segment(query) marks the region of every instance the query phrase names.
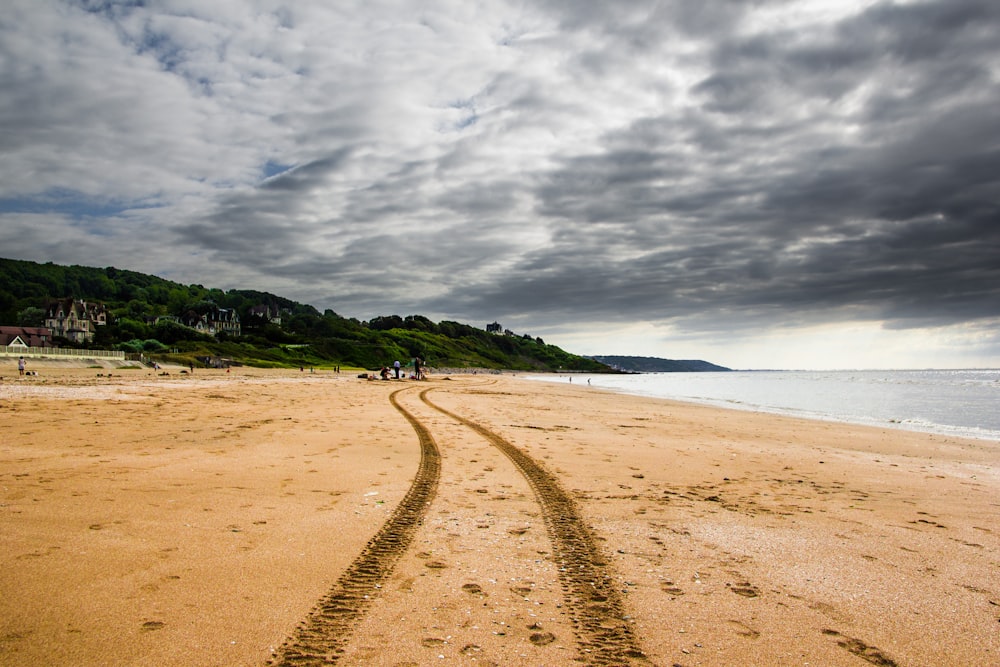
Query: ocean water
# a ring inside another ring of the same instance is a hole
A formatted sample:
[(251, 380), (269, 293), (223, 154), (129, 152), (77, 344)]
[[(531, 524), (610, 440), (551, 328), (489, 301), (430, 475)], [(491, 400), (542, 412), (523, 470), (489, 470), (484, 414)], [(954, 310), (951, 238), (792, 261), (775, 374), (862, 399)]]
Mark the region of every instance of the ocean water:
[[(654, 373), (634, 375), (573, 375), (574, 382), (626, 393), (695, 402), (723, 407), (775, 413), (809, 418), (947, 434), (1000, 441), (1000, 370), (911, 370), (867, 371), (752, 371), (696, 373)], [(570, 377), (564, 376), (536, 377), (531, 379), (568, 382)]]

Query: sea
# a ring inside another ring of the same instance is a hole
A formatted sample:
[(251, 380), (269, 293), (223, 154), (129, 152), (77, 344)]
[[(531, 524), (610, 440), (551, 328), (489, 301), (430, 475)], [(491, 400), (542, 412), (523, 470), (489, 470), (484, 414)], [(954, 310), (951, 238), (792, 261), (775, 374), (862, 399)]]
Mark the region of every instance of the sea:
[(580, 374), (531, 377), (538, 380), (579, 383), (623, 393), (693, 402), (721, 407), (780, 414), (806, 418), (894, 428), (1000, 441), (1000, 369), (975, 369), (971, 370), (870, 370), (848, 371), (749, 371), (596, 375)]

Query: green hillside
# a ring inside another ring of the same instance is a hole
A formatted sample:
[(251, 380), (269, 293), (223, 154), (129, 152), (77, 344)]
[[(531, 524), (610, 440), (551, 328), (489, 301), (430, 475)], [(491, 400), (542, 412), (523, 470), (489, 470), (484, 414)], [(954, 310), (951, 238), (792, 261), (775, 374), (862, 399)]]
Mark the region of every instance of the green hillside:
[[(366, 322), (341, 317), (331, 310), (320, 313), (316, 308), (269, 293), (249, 290), (223, 290), (176, 283), (150, 275), (118, 269), (55, 265), (0, 258), (0, 325), (43, 326), (45, 307), (54, 300), (72, 298), (103, 303), (109, 309), (109, 322), (86, 347), (141, 352), (159, 360), (189, 363), (199, 357), (218, 356), (257, 366), (335, 366), (374, 368), (399, 360), (405, 363), (418, 355), (430, 366), (549, 371), (562, 370), (609, 372), (609, 368), (598, 361), (575, 355), (526, 335), (499, 335), (459, 322), (443, 321), (436, 323), (422, 316), (377, 316)], [(188, 312), (203, 312), (214, 307), (236, 310), (243, 328), (241, 336), (209, 336), (170, 320)], [(280, 326), (250, 311), (261, 305), (280, 313)], [(68, 341), (56, 341), (60, 346), (73, 347)]]

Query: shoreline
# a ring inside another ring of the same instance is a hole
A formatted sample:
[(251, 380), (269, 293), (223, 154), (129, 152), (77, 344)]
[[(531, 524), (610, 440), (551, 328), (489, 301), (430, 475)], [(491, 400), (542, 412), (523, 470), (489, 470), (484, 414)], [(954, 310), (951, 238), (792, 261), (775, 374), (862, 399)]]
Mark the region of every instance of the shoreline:
[[(690, 396), (668, 396), (652, 391), (598, 384), (588, 386), (593, 390), (601, 390), (626, 395), (674, 401), (743, 412), (760, 413), (841, 424), (892, 429), (910, 432), (941, 435), (1000, 443), (1000, 430), (971, 426), (945, 424), (916, 419), (883, 417), (878, 419), (859, 415), (835, 415), (805, 408), (778, 407), (748, 403), (735, 398), (701, 398)], [(540, 374), (533, 374), (529, 379), (540, 382), (555, 382), (576, 377), (574, 373), (563, 372), (550, 377)], [(761, 371), (768, 373), (800, 373), (804, 375), (814, 373), (813, 371)], [(972, 369), (972, 372), (999, 372), (993, 369)], [(853, 373), (856, 371), (830, 371), (830, 373)], [(595, 374), (580, 373), (585, 376), (601, 377)], [(869, 371), (894, 373), (908, 371)], [(654, 373), (636, 375), (658, 375)], [(750, 373), (758, 371), (737, 371)]]
[[(145, 372), (52, 368), (40, 376), (0, 383), (0, 525), (7, 547), (0, 557), (0, 664), (265, 665), (285, 654), (296, 630), (394, 516), (421, 468), (418, 425), (437, 450), (439, 476), (410, 539), (367, 592), (357, 617), (340, 634), (341, 665), (572, 664), (591, 650), (644, 664), (587, 625), (601, 603), (581, 603), (562, 563), (564, 549), (548, 502), (567, 503), (588, 546), (576, 570), (598, 566), (613, 590), (605, 606), (607, 628), (624, 627), (651, 664), (857, 665), (862, 658), (884, 659), (886, 665), (1000, 663), (1000, 572), (1000, 470), (997, 452), (982, 441), (733, 410), (591, 389), (584, 384), (529, 382), (518, 375), (433, 374), (429, 381), (365, 381), (348, 374), (238, 368), (164, 377)], [(513, 454), (539, 478), (529, 483)], [(47, 393), (5, 391), (30, 385)]]

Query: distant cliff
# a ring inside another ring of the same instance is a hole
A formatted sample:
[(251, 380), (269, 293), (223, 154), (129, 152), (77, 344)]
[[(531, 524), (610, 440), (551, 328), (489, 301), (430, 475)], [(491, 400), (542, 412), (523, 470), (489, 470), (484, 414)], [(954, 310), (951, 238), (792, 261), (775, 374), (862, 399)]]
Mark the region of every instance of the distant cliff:
[(731, 369), (700, 360), (675, 360), (652, 357), (606, 355), (596, 355), (589, 358), (623, 371), (647, 373), (662, 372), (716, 372), (731, 371)]

